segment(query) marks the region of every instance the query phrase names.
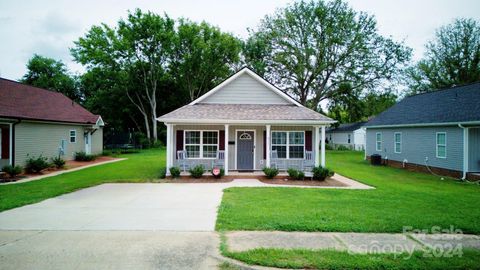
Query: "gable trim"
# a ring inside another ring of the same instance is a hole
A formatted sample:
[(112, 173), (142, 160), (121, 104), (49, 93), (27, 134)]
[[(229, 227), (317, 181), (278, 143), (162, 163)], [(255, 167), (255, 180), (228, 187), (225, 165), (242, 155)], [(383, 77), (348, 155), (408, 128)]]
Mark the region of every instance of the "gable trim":
[(293, 104), (300, 107), (304, 107), (301, 104), (292, 98), (270, 83), (248, 68), (245, 67), (239, 71), (206, 93), (190, 103), (188, 105), (194, 105), (200, 102), (218, 91), (240, 76), (245, 73), (251, 76), (251, 77), (259, 82), (267, 88), (275, 93), (284, 99)]

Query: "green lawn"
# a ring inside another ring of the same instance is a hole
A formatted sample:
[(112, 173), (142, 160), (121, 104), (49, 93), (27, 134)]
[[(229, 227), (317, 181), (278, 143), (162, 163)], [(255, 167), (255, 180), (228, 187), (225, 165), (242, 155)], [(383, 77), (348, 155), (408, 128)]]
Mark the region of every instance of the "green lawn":
[(466, 233), (480, 234), (480, 208), (478, 204), (480, 197), (480, 186), (448, 180), (441, 180), (437, 177), (426, 174), (409, 172), (404, 170), (387, 167), (373, 167), (363, 160), (363, 152), (329, 151), (327, 155), (327, 165), (343, 175), (376, 187), (374, 190), (341, 190), (319, 189), (283, 188), (231, 188), (225, 191), (216, 224), (216, 230), (270, 230), (293, 231), (327, 231), (350, 232), (402, 232), (404, 226), (411, 226), (416, 229), (431, 229), (433, 225), (445, 228), (452, 226)]
[(476, 250), (464, 250), (462, 256), (446, 257), (424, 257), (424, 253), (419, 251), (415, 252), (411, 255), (407, 254), (350, 254), (344, 251), (322, 250), (293, 250), (271, 249), (255, 249), (243, 252), (234, 252), (222, 251), (223, 255), (251, 264), (273, 267), (287, 268), (292, 269), (436, 269), (440, 270), (449, 269), (480, 269), (480, 265), (478, 259), (480, 255), (480, 251)]
[(134, 154), (130, 154), (119, 156), (129, 159), (118, 162), (85, 169), (78, 171), (51, 177), (37, 181), (7, 185), (0, 185), (0, 211), (38, 202), (42, 200), (84, 188), (110, 182), (146, 182), (154, 179), (158, 179), (162, 168), (165, 167), (165, 151), (156, 149), (154, 150), (147, 150)]

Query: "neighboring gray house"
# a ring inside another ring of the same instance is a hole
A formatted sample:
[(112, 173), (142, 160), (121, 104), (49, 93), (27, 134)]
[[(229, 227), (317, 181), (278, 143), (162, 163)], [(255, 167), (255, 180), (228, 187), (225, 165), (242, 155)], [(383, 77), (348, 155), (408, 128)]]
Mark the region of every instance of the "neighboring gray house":
[(428, 169), (427, 165), (436, 172), (464, 178), (469, 177), (474, 177), (474, 173), (480, 172), (480, 83), (476, 83), (408, 97), (396, 104), (367, 123), (366, 152), (367, 158), (373, 154), (379, 154), (392, 165), (419, 169), (420, 170)]
[(202, 163), (208, 170), (214, 166), (224, 167), (226, 176), (233, 171), (248, 171), (261, 170), (264, 166), (300, 167), (309, 162), (315, 165), (325, 165), (325, 127), (336, 121), (303, 106), (286, 94), (247, 68), (243, 68), (210, 91), (189, 104), (158, 118), (158, 121), (164, 122), (167, 127), (167, 168), (188, 164), (189, 167)]
[(24, 165), (28, 156), (33, 157), (43, 156), (49, 158), (60, 155), (65, 159), (69, 160), (74, 158), (74, 153), (82, 151), (91, 154), (101, 154), (103, 147), (103, 122), (101, 117), (93, 114), (60, 93), (39, 88), (0, 78), (0, 168), (7, 164)]
[(335, 148), (341, 145), (353, 150), (357, 150), (359, 151), (365, 149), (366, 131), (364, 127), (366, 122), (357, 122), (355, 123), (349, 123), (341, 124), (335, 128), (330, 128), (326, 130), (328, 144), (332, 145)]

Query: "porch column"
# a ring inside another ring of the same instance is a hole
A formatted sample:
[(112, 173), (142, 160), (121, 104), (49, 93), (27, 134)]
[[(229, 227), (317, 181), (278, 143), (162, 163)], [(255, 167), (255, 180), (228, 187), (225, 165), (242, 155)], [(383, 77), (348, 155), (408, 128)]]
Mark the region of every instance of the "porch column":
[(320, 151), (319, 143), (320, 137), (319, 126), (315, 126), (314, 139), (315, 139), (314, 143), (314, 147), (315, 151), (314, 150), (315, 159), (315, 163), (314, 163), (317, 168), (320, 164)]
[(170, 177), (170, 173), (169, 169), (173, 166), (172, 151), (173, 153), (173, 131), (172, 124), (166, 124), (167, 129), (166, 150), (166, 175)]
[(13, 125), (11, 122), (9, 125), (9, 165), (14, 165), (13, 162)]
[(270, 167), (270, 159), (271, 155), (270, 153), (271, 149), (270, 145), (271, 139), (270, 140), (271, 134), (271, 125), (266, 125), (266, 139), (265, 137), (266, 146), (265, 144), (266, 150), (266, 162), (265, 166), (268, 167)]
[(325, 126), (322, 126), (321, 129), (321, 138), (320, 136), (321, 142), (321, 166), (324, 167), (325, 167), (326, 162), (325, 161)]
[(463, 172), (462, 179), (465, 180), (467, 176), (468, 171), (469, 159), (469, 128), (465, 127), (463, 127), (463, 141), (464, 139), (463, 146)]
[(227, 124), (225, 124), (224, 147), (224, 168), (225, 175), (229, 175), (229, 143), (228, 145), (229, 137), (229, 125)]

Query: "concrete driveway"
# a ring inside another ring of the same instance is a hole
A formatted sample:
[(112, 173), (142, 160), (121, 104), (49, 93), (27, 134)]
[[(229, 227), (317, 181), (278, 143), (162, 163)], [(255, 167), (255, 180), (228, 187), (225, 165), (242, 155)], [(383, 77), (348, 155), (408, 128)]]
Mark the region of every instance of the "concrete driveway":
[(222, 184), (105, 184), (49, 199), (42, 202), (6, 211), (0, 213), (0, 230), (151, 230), (174, 231), (214, 231), (217, 209), (221, 201), (222, 190), (232, 184), (228, 183)]

